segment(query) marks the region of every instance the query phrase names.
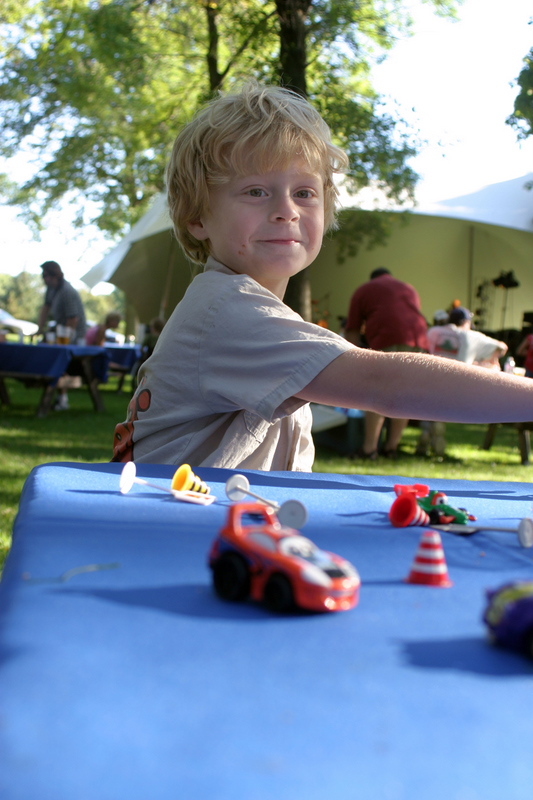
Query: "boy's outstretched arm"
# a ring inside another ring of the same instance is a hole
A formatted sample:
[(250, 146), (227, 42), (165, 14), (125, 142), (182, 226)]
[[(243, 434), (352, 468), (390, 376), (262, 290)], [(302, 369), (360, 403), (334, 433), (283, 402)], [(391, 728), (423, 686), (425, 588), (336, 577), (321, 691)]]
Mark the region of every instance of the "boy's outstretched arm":
[(451, 422), (508, 422), (533, 420), (533, 379), (523, 378), (468, 365), (448, 359), (417, 353), (388, 353), (355, 347), (336, 358), (296, 395), (303, 400), (335, 406), (370, 410), (388, 417)]

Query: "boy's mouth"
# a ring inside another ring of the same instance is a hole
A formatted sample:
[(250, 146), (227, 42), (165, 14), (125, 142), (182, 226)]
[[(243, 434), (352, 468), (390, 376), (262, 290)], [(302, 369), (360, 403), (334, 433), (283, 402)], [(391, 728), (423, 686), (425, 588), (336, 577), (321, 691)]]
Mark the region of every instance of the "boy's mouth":
[(291, 237), (289, 238), (279, 238), (263, 240), (265, 243), (272, 244), (290, 245), (295, 244), (301, 244), (300, 240)]

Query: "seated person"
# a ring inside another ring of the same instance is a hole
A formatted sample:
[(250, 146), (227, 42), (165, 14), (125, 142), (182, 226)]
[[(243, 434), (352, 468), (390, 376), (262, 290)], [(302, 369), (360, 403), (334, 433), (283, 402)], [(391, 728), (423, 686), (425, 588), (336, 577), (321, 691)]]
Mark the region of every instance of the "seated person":
[(166, 323), (151, 357), (141, 366), (137, 390), (129, 403), (126, 421), (115, 426), (113, 460), (264, 470), (311, 470), (314, 456), (309, 402), (373, 411), (388, 417), (472, 422), (519, 421), (531, 418), (533, 382), (425, 354), (362, 349), (329, 330), (305, 321), (282, 302), (289, 279), (307, 267), (319, 254), (324, 233), (335, 226), (336, 189), (333, 177), (348, 167), (347, 155), (332, 143), (329, 128), (309, 102), (296, 93), (277, 87), (263, 87), (251, 81), (238, 93), (217, 97), (178, 134), (167, 170), (169, 208), (176, 236), (189, 259), (204, 266)]
[(141, 356), (134, 366), (132, 374), (132, 387), (136, 389), (138, 372), (143, 363), (152, 355), (156, 344), (163, 329), (165, 322), (162, 318), (158, 317), (151, 320), (148, 331), (146, 333), (143, 339), (141, 347)]
[[(499, 358), (506, 354), (507, 348), (505, 343), (488, 336), (478, 331), (472, 330), (471, 323), (473, 315), (470, 310), (460, 306), (452, 309), (448, 316), (448, 322), (437, 324), (430, 328), (427, 333), (430, 353), (444, 358), (457, 360), (467, 364), (473, 364), (488, 369), (500, 371)], [(421, 423), (422, 430), (416, 449), (417, 455), (426, 455), (429, 447), (434, 451), (435, 455), (440, 456), (444, 455), (446, 446), (445, 435), (445, 424), (441, 422)]]
[(141, 348), (143, 356), (142, 360), (143, 362), (149, 358), (153, 351), (165, 324), (164, 320), (158, 317), (151, 320), (148, 331), (145, 335), (142, 342)]
[(474, 364), (484, 365), (487, 361), (492, 367), (507, 351), (507, 345), (503, 342), (488, 336), (478, 331), (472, 330), (471, 322), (473, 315), (471, 311), (463, 307), (452, 308), (447, 324), (434, 326), (428, 330), (427, 335), (430, 353), (446, 358), (458, 360), (468, 364)]
[(519, 357), (524, 357), (525, 376), (529, 378), (533, 377), (533, 334), (528, 334), (521, 342), (516, 351), (516, 355)]
[(104, 346), (106, 339), (106, 332), (108, 329), (113, 330), (119, 327), (122, 317), (118, 312), (110, 312), (107, 315), (103, 323), (91, 327), (88, 330), (85, 337), (85, 344), (91, 346)]

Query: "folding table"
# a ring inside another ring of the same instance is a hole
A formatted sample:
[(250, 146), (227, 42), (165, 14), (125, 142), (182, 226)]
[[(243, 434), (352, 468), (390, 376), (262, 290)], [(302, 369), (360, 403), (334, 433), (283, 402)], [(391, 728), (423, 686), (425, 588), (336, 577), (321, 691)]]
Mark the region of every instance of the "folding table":
[[(531, 512), (531, 484), (409, 479), (393, 476), (245, 472), (254, 492), (277, 503), (296, 498), (305, 504), (309, 517), (301, 532), (319, 546), (345, 557), (358, 569), (362, 583), (358, 607), (348, 612), (272, 614), (259, 604), (222, 602), (213, 592), (207, 554), (230, 509), (224, 486), (231, 470), (194, 469), (218, 500), (206, 507), (182, 503), (156, 488), (137, 484), (124, 496), (119, 491), (120, 464), (55, 463), (34, 468), (25, 485), (0, 589), (0, 797), (4, 800), (205, 800), (323, 800), (327, 798), (374, 800), (531, 800), (533, 781), (533, 664), (525, 656), (490, 645), (482, 619), (486, 590), (512, 580), (533, 578), (533, 550), (521, 547), (515, 534), (487, 530), (467, 537), (441, 533), (450, 589), (406, 583), (424, 528), (393, 528), (388, 517), (396, 483), (425, 483), (448, 494), (449, 501), (494, 526), (512, 527)], [(169, 489), (174, 467), (138, 464), (140, 478)]]

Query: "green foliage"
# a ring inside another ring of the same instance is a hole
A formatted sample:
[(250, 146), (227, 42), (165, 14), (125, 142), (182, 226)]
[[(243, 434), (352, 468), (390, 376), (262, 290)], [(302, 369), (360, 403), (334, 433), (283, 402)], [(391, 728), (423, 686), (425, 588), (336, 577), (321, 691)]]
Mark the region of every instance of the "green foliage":
[[(337, 245), (337, 259), (338, 263), (344, 263), (346, 259), (356, 256), (359, 250), (363, 245), (369, 250), (385, 241), (390, 233), (393, 223), (398, 220), (398, 215), (382, 211), (352, 210), (346, 212), (342, 212), (339, 216), (340, 229), (335, 233), (335, 241)], [(408, 224), (409, 216), (407, 212), (402, 218), (403, 224)]]
[[(409, 198), (417, 175), (406, 165), (417, 145), (401, 132), (398, 121), (381, 113), (369, 79), (371, 62), (388, 50), (399, 36), (407, 34), (410, 26), (407, 4), (398, 0), (243, 0), (4, 0), (0, 16), (0, 156), (9, 157), (22, 148), (45, 164), (21, 186), (9, 186), (0, 179), (0, 189), (11, 203), (22, 206), (27, 220), (38, 230), (47, 212), (68, 200), (76, 209), (75, 224), (82, 226), (94, 222), (111, 236), (119, 236), (142, 215), (152, 195), (164, 188), (164, 165), (177, 130), (210, 94), (251, 76), (270, 81), (284, 80), (282, 65), (292, 63), (307, 84), (309, 96), (325, 114), (339, 142), (348, 148), (352, 158), (351, 176), (355, 189), (375, 181), (395, 199)], [(440, 14), (452, 15), (459, 0), (428, 0)]]
[(15, 277), (0, 273), (0, 307), (16, 318), (28, 321), (37, 322), (39, 310), (43, 303), (44, 287), (40, 275), (35, 275), (24, 271)]
[(524, 66), (517, 80), (519, 88), (519, 93), (515, 100), (513, 113), (508, 117), (507, 122), (516, 129), (519, 139), (524, 139), (533, 134), (533, 48), (524, 59)]
[(120, 290), (116, 289), (108, 295), (93, 295), (88, 290), (80, 289), (79, 293), (83, 303), (87, 320), (91, 320), (95, 323), (99, 323), (104, 321), (106, 316), (111, 312), (116, 311), (121, 314), (123, 321), (126, 314), (126, 305), (124, 293)]
[[(14, 13), (12, 26), (3, 26), (3, 50), (0, 101), (4, 115), (0, 153), (9, 157), (23, 145), (46, 162), (36, 175), (9, 193), (9, 201), (23, 207), (28, 220), (38, 229), (46, 212), (66, 199), (79, 204), (75, 225), (82, 226), (92, 221), (113, 236), (122, 233), (143, 214), (150, 198), (164, 187), (164, 167), (173, 138), (181, 125), (192, 115), (197, 104), (210, 93), (206, 65), (210, 51), (206, 14), (215, 3), (173, 0), (94, 0), (37, 0), (25, 14)], [(256, 42), (262, 46), (261, 25), (263, 2), (234, 2), (218, 3), (220, 19), (230, 26), (221, 25), (224, 47), (217, 48), (217, 67), (227, 53), (240, 51), (247, 23), (253, 26)], [(215, 77), (239, 76), (230, 59)], [(240, 66), (248, 73), (251, 50)], [(254, 56), (260, 68), (265, 56)]]
[[(38, 315), (44, 299), (44, 287), (41, 276), (22, 271), (19, 275), (15, 276), (0, 273), (0, 307), (16, 318), (34, 322), (38, 322)], [(118, 311), (124, 319), (126, 312), (126, 303), (124, 293), (118, 289), (107, 295), (92, 295), (87, 289), (81, 289), (79, 293), (82, 300), (87, 318), (98, 322), (103, 321), (108, 313), (112, 311)]]

